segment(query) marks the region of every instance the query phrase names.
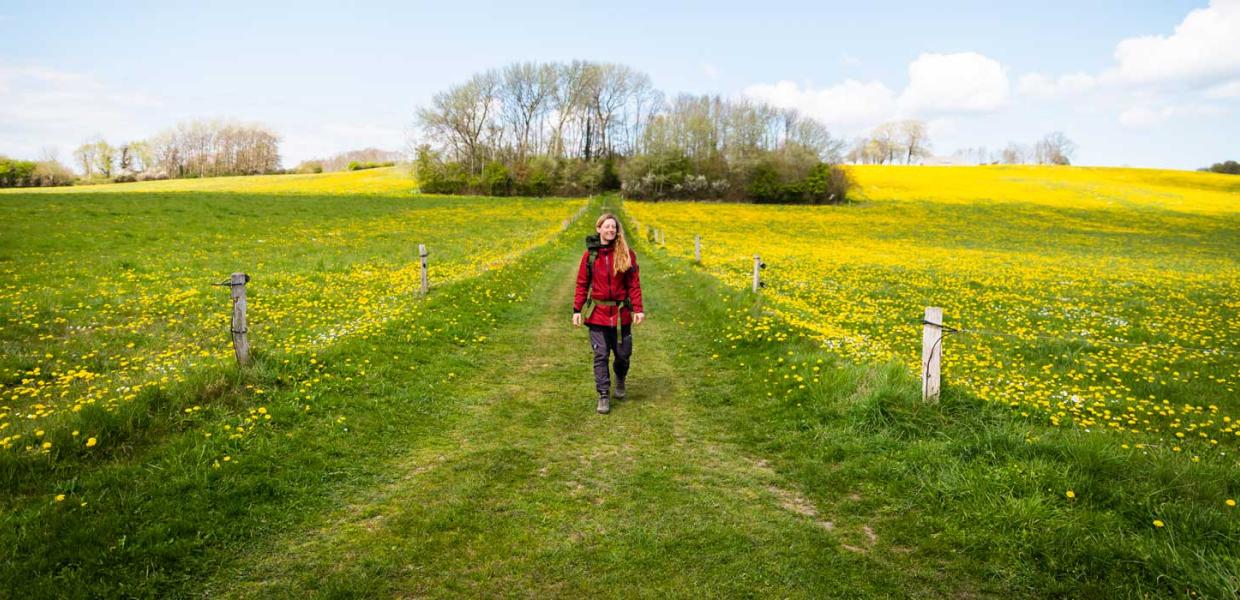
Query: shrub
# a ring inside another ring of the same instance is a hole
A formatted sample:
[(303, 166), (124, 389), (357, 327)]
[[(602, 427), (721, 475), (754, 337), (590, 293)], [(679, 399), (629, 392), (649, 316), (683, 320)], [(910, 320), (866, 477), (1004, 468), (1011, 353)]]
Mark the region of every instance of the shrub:
[(486, 164), (481, 175), (476, 179), (477, 183), (473, 186), (477, 192), (492, 196), (511, 196), (513, 185), (513, 179), (508, 168), (502, 163), (495, 160)]
[(379, 162), (359, 161), (354, 161), (348, 162), (347, 170), (351, 171), (394, 166), (396, 162), (392, 161)]
[(5, 187), (28, 187), (32, 176), (35, 170), (35, 163), (31, 161), (15, 160), (0, 156), (0, 188)]
[(1226, 160), (1228, 161), (1213, 164), (1207, 171), (1225, 174), (1240, 175), (1240, 163), (1233, 160)]
[(57, 161), (53, 160), (37, 162), (11, 159), (0, 155), (0, 188), (11, 187), (31, 187), (72, 185), (76, 177), (70, 169)]
[(324, 169), (322, 161), (314, 160), (310, 161), (305, 161), (299, 164), (293, 171), (297, 173), (308, 174), (315, 173), (313, 174), (322, 173)]
[(66, 166), (58, 161), (54, 160), (43, 161), (37, 162), (32, 177), (32, 185), (48, 187), (55, 186), (68, 186), (73, 184), (76, 178), (75, 174)]
[(557, 165), (554, 160), (543, 157), (538, 157), (531, 160), (514, 174), (516, 192), (521, 195), (542, 197), (549, 195), (558, 189)]

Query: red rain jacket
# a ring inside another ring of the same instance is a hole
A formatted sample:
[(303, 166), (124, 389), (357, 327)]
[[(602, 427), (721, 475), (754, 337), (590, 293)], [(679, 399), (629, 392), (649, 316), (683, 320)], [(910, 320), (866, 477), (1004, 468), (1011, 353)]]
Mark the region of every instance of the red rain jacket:
[[(616, 327), (616, 311), (620, 310), (621, 325), (628, 325), (632, 323), (632, 312), (644, 312), (636, 255), (630, 249), (631, 268), (625, 272), (613, 274), (614, 249), (611, 245), (600, 248), (593, 269), (593, 281), (592, 296), (597, 300), (612, 300), (621, 301), (628, 297), (632, 303), (632, 311), (625, 307), (609, 306), (596, 304), (591, 314), (586, 320), (587, 324)], [(586, 301), (589, 251), (583, 253), (577, 276), (575, 297), (573, 307), (575, 313), (581, 311)]]

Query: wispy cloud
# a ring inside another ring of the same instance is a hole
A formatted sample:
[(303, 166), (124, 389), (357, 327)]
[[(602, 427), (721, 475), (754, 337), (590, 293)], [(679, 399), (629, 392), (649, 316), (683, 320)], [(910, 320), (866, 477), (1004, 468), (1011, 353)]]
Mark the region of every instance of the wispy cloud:
[(164, 104), (161, 98), (137, 90), (123, 89), (98, 80), (86, 74), (50, 68), (39, 65), (16, 65), (0, 64), (0, 138), (3, 144), (0, 151), (22, 156), (31, 156), (41, 148), (52, 146), (67, 150), (82, 142), (88, 135), (99, 134), (122, 138), (136, 137), (150, 134), (146, 115)]

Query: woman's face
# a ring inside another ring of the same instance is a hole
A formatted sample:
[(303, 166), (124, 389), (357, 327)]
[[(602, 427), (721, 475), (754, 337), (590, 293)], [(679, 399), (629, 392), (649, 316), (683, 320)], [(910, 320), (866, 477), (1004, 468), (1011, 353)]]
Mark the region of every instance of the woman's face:
[(617, 222), (613, 219), (607, 219), (596, 228), (602, 243), (608, 244), (614, 241), (617, 236)]

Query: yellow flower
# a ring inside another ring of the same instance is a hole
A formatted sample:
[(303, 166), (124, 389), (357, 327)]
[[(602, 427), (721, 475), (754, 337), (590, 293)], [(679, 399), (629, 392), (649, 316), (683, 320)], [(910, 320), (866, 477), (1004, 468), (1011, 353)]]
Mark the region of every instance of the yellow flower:
[(61, 502), (65, 500), (65, 494), (58, 494), (54, 497), (56, 502)]
[(1161, 520), (1156, 519), (1153, 521), (1153, 525), (1157, 528), (1161, 528), (1165, 525), (1163, 521)]
[(1235, 507), (1237, 502), (1233, 499), (1228, 498), (1225, 502), (1225, 504), (1229, 507)]
[(1067, 490), (1065, 494), (1067, 498), (1072, 499), (1074, 499), (1076, 496), (1073, 490), (1069, 489), (1070, 490)]
[(97, 440), (95, 437), (91, 437), (86, 441), (85, 446), (88, 448), (93, 447), (97, 444)]

